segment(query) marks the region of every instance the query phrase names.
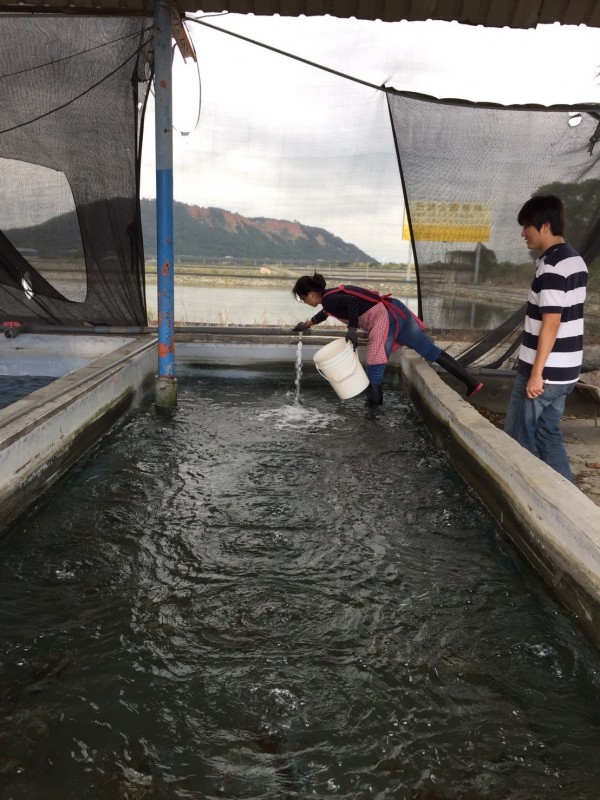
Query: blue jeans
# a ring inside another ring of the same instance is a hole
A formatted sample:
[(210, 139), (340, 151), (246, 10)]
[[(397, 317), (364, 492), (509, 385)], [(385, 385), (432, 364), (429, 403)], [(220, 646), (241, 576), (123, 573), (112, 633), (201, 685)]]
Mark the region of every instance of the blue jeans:
[[(436, 361), (442, 351), (424, 332), (408, 308), (397, 298), (392, 298), (390, 302), (402, 312), (399, 329), (397, 329), (396, 320), (388, 308), (389, 322), (388, 336), (385, 345), (385, 352), (388, 359), (392, 352), (392, 346), (396, 342), (413, 350), (430, 362)], [(379, 386), (382, 382), (387, 363), (382, 364), (367, 365), (365, 370), (371, 383)]]
[[(441, 350), (424, 332), (419, 325), (415, 318), (404, 304), (396, 298), (392, 298), (392, 303), (403, 313), (405, 318), (402, 319), (400, 329), (395, 338), (396, 342), (405, 346), (413, 350), (423, 357), (427, 361), (434, 362), (439, 357)], [(390, 324), (388, 336), (385, 346), (386, 353), (389, 359), (394, 341), (394, 334), (396, 331), (396, 325), (389, 311), (390, 317)]]
[(575, 384), (544, 384), (544, 390), (542, 395), (532, 400), (527, 397), (525, 391), (528, 379), (517, 373), (505, 420), (504, 431), (524, 447), (573, 483), (573, 478), (559, 425), (564, 409), (567, 395), (573, 391)]

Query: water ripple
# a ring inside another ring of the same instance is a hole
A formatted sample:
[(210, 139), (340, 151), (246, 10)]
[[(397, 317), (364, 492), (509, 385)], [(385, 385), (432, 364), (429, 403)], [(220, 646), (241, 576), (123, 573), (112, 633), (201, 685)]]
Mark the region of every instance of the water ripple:
[(145, 407), (128, 419), (12, 529), (3, 541), (0, 665), (0, 783), (4, 798), (141, 800), (145, 798), (392, 798), (396, 800), (596, 800), (600, 775), (596, 756), (599, 717), (599, 657), (520, 558), (507, 546), (496, 525), (435, 446), (403, 396), (390, 392), (377, 415), (366, 413), (361, 397), (341, 403), (323, 382), (303, 385), (298, 403), (290, 403), (293, 375), (222, 371), (197, 372), (179, 383), (179, 407), (169, 419)]

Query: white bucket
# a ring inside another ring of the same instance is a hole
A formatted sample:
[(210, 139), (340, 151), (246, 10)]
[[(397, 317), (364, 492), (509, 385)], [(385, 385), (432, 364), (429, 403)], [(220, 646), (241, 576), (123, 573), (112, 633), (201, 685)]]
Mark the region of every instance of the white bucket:
[(369, 380), (351, 343), (341, 337), (320, 348), (313, 357), (318, 372), (329, 381), (332, 387), (341, 399), (347, 399), (355, 396), (368, 387)]

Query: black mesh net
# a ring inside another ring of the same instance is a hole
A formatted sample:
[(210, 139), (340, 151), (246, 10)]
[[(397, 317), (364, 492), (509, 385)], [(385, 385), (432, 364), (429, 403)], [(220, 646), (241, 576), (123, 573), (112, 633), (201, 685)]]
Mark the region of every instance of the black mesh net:
[(142, 325), (146, 322), (143, 251), (138, 196), (142, 116), (151, 70), (151, 21), (137, 18), (0, 17), (0, 309), (1, 321), (66, 325)]
[(462, 362), (494, 367), (509, 366), (518, 344), (536, 254), (530, 254), (522, 239), (516, 216), (524, 202), (535, 194), (557, 194), (565, 203), (567, 240), (584, 256), (590, 271), (586, 309), (586, 369), (598, 368), (600, 281), (600, 156), (598, 108), (503, 107), (447, 101), (416, 95), (389, 93), (388, 99), (406, 198), (405, 233), (413, 233), (413, 246), (419, 279), (421, 312), (427, 325), (455, 340), (472, 342), (463, 353)]

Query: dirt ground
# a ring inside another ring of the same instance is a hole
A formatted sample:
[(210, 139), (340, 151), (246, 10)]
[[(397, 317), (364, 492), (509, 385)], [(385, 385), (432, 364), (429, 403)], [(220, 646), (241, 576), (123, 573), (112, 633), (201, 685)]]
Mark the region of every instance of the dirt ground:
[(565, 417), (561, 425), (575, 481), (580, 490), (600, 506), (600, 420), (587, 418)]
[[(597, 419), (593, 417), (564, 416), (561, 422), (561, 426), (576, 485), (585, 494), (600, 507), (600, 411)], [(503, 428), (505, 414), (482, 407), (478, 407), (479, 412), (499, 428)]]

